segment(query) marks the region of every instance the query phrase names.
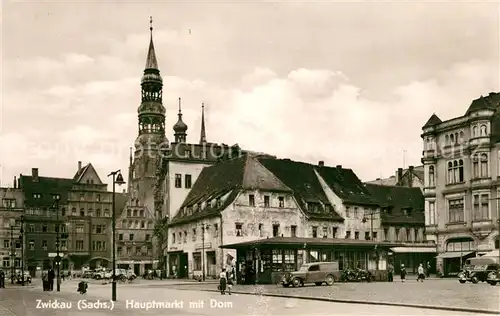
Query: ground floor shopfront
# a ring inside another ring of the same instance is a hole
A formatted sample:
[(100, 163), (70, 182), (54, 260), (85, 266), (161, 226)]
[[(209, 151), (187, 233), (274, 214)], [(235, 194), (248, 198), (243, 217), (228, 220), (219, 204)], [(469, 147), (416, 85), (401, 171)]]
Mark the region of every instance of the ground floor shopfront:
[(340, 271), (347, 269), (361, 269), (368, 270), (374, 275), (376, 280), (382, 281), (387, 279), (387, 271), (388, 255), (391, 247), (396, 247), (402, 245), (392, 243), (347, 239), (317, 238), (276, 237), (242, 243), (222, 246), (221, 248), (236, 249), (236, 271), (238, 283), (246, 282), (264, 284), (277, 283), (286, 272), (297, 271), (302, 264), (314, 262), (337, 262), (339, 268), (338, 275), (340, 275)]
[(427, 266), (430, 265), (429, 274), (436, 274), (436, 245), (427, 245), (423, 244), (421, 245), (415, 245), (400, 247), (395, 247), (390, 249), (389, 256), (389, 261), (393, 264), (395, 273), (399, 274), (401, 270), (403, 263), (407, 272), (413, 274), (417, 274), (419, 265), (422, 264), (427, 273)]
[(162, 269), (158, 266), (159, 262), (158, 260), (117, 260), (117, 268), (120, 269), (132, 270), (137, 276), (142, 276), (146, 272), (150, 270)]

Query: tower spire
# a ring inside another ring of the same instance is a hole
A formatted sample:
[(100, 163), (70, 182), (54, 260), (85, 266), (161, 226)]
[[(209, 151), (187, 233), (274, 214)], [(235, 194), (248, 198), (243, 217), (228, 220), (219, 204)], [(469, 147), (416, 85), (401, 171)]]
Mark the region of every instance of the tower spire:
[(178, 106), (179, 110), (178, 115), (178, 119), (177, 123), (173, 126), (174, 131), (175, 141), (179, 143), (183, 143), (186, 142), (187, 133), (186, 132), (188, 128), (188, 126), (184, 123), (182, 119), (181, 103), (181, 99), (179, 96), (178, 101)]
[(158, 66), (153, 42), (153, 37), (152, 33), (153, 29), (152, 23), (153, 21), (151, 15), (150, 18), (150, 41), (147, 58), (145, 69), (153, 69), (158, 70)]
[(205, 144), (207, 142), (206, 139), (205, 123), (204, 112), (204, 103), (202, 103), (202, 112), (201, 127), (200, 140), (200, 144)]

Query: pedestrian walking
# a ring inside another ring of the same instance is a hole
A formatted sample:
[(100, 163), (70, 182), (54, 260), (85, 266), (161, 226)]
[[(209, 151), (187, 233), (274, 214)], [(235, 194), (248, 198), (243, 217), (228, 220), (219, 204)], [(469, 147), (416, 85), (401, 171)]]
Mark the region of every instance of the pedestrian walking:
[(227, 284), (227, 277), (226, 272), (224, 267), (222, 270), (222, 271), (219, 276), (219, 289), (221, 293), (221, 295), (225, 295), (226, 288)]
[(430, 262), (427, 262), (426, 276), (429, 278), (430, 276), (431, 265)]
[(0, 270), (0, 288), (5, 288), (5, 274), (3, 270)]
[(231, 295), (231, 291), (236, 280), (235, 279), (234, 274), (234, 270), (231, 269), (227, 271), (227, 292), (230, 296)]
[(49, 291), (53, 291), (54, 285), (55, 273), (53, 269), (51, 267), (48, 272), (48, 279)]
[(392, 263), (389, 263), (388, 268), (388, 282), (393, 282), (394, 267)]
[(400, 275), (401, 280), (404, 284), (406, 278), (407, 270), (406, 272), (405, 265), (403, 264), (401, 264)]
[(418, 273), (417, 282), (419, 281), (423, 282), (425, 278), (424, 269), (423, 264), (421, 263), (418, 268)]
[(49, 291), (49, 280), (48, 275), (49, 275), (47, 270), (43, 270), (42, 275), (42, 283), (43, 291)]

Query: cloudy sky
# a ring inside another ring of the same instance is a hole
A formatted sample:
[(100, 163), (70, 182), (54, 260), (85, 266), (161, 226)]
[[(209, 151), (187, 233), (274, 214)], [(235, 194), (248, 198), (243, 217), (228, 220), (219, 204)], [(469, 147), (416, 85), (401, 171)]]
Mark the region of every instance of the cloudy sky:
[(79, 161), (92, 162), (103, 179), (109, 171), (128, 167), (128, 152), (137, 135), (137, 108), (140, 102), (140, 80), (145, 63), (149, 37), (149, 15), (153, 16), (155, 46), (161, 73), (164, 79), (164, 104), (167, 109), (168, 139), (173, 140), (172, 126), (177, 118), (177, 98), (182, 97), (184, 118), (189, 127), (188, 141), (199, 142), (201, 102), (206, 103), (207, 137), (210, 142), (237, 143), (244, 148), (315, 163), (321, 159), (330, 165), (340, 164), (354, 169), (362, 181), (392, 175), (398, 167), (419, 164), (422, 150), (421, 127), (434, 111), (443, 120), (464, 114), (472, 99), (499, 89), (499, 28), (497, 4), (479, 3), (389, 3), (267, 2), (254, 0), (241, 2), (221, 1), (202, 1), (150, 3), (91, 2), (45, 3), (40, 1), (2, 2), (2, 82), (0, 156), (2, 185), (10, 184), (14, 175), (31, 173), (31, 167), (38, 167), (42, 176), (72, 177)]

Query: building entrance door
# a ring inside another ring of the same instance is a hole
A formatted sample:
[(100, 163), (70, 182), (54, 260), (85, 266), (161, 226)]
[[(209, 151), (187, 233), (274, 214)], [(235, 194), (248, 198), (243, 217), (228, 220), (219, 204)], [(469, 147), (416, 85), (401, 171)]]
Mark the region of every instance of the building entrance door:
[(188, 254), (186, 253), (181, 253), (179, 256), (179, 268), (178, 266), (179, 272), (179, 278), (188, 278), (189, 273), (188, 264)]

